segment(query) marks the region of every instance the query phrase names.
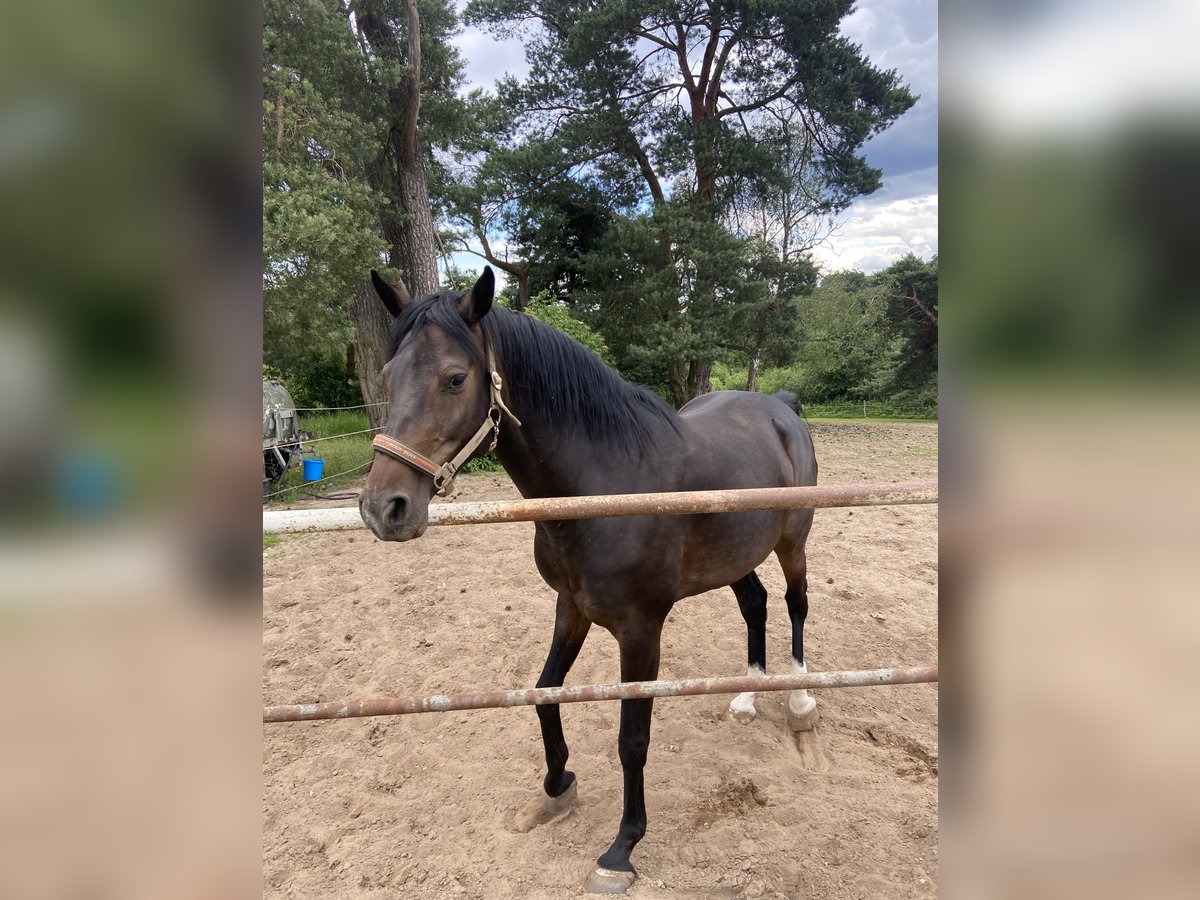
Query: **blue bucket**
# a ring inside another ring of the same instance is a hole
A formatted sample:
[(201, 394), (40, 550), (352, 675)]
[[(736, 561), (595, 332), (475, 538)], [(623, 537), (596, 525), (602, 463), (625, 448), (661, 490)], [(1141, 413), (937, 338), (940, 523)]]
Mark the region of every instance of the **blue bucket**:
[(318, 481), (322, 479), (324, 460), (320, 459), (303, 459), (303, 479), (306, 481)]

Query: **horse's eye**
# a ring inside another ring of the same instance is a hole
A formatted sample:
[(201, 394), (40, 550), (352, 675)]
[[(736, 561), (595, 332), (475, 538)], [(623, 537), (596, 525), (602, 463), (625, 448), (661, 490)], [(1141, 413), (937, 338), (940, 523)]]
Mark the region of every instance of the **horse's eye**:
[(448, 380), (448, 388), (451, 390), (458, 390), (462, 388), (465, 382), (466, 374), (455, 374)]

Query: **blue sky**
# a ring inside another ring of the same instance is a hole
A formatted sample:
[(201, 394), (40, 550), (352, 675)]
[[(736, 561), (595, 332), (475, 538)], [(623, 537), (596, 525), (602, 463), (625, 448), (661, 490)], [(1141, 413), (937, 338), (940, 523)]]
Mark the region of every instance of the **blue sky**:
[[(896, 124), (866, 145), (867, 161), (883, 171), (883, 186), (874, 194), (856, 201), (841, 217), (834, 233), (812, 253), (825, 273), (846, 269), (877, 271), (910, 251), (926, 260), (937, 252), (938, 178), (937, 122), (938, 118), (938, 0), (859, 0), (854, 12), (843, 21), (842, 33), (860, 45), (876, 67), (895, 70), (920, 100)], [(489, 88), (505, 73), (521, 76), (527, 71), (523, 49), (519, 40), (499, 41), (475, 28), (466, 28), (455, 42), (467, 64), (468, 83)], [(458, 263), (469, 270), (481, 268), (479, 258), (467, 256)]]

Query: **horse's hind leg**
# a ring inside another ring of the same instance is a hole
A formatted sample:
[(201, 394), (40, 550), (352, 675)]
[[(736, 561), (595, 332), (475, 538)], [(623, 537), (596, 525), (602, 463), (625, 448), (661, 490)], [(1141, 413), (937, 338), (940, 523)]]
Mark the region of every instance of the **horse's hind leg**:
[[(576, 796), (575, 774), (565, 769), (569, 754), (562, 728), (559, 704), (537, 706), (548, 770), (543, 783), (545, 794), (540, 803), (518, 814), (517, 830), (526, 831), (569, 809)], [(568, 596), (560, 594), (557, 601), (555, 627), (550, 650), (541, 675), (537, 682), (537, 687), (557, 687), (562, 685), (582, 646), (592, 623), (580, 614)]]
[[(804, 627), (808, 611), (808, 589), (805, 544), (811, 521), (811, 517), (801, 532), (800, 537), (776, 548), (776, 552), (784, 571), (787, 587), (785, 598), (792, 627), (792, 653), (791, 668), (794, 673), (807, 673), (803, 643)], [(805, 689), (790, 692), (788, 703), (788, 723), (793, 731), (806, 731), (812, 729), (818, 718), (816, 702)]]
[[(765, 632), (767, 615), (767, 591), (755, 572), (751, 572), (730, 586), (736, 595), (747, 629), (748, 675), (760, 675), (766, 672)], [(749, 723), (756, 715), (754, 692), (746, 692), (736, 696), (730, 703), (729, 710), (734, 719), (743, 724)]]

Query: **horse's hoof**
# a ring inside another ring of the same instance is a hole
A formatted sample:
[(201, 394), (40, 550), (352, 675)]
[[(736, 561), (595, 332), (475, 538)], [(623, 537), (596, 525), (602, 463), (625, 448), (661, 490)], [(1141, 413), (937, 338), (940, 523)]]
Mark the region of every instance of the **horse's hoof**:
[(756, 710), (754, 704), (754, 697), (752, 693), (748, 695), (739, 695), (730, 702), (729, 709), (730, 716), (738, 723), (744, 725), (751, 723), (756, 716)]
[(570, 810), (574, 805), (577, 799), (577, 780), (573, 780), (567, 790), (557, 797), (550, 797), (548, 794), (544, 795), (543, 802), (545, 811), (552, 816), (558, 816)]
[(515, 817), (514, 825), (518, 833), (526, 833), (539, 826), (547, 824), (565, 816), (573, 807), (577, 798), (577, 780), (573, 780), (569, 788), (556, 798), (543, 793), (541, 798), (532, 801), (523, 809), (518, 811)]
[(809, 731), (813, 729), (819, 717), (817, 703), (812, 697), (808, 697), (806, 702), (799, 711), (793, 709), (789, 702), (787, 710), (787, 722), (791, 732), (800, 732)]
[(620, 871), (603, 868), (598, 866), (588, 877), (585, 883), (585, 890), (591, 893), (612, 894), (623, 894), (632, 886), (636, 878), (636, 873), (632, 871)]

